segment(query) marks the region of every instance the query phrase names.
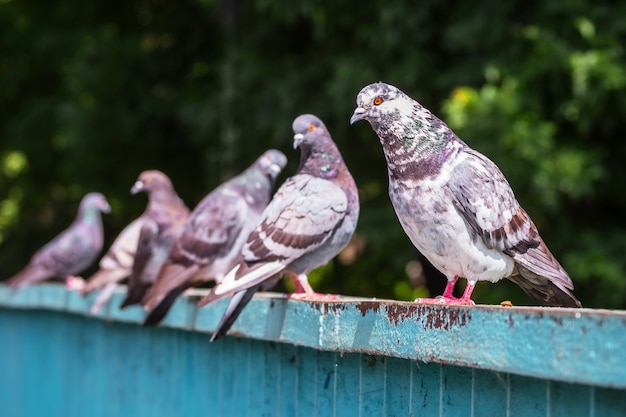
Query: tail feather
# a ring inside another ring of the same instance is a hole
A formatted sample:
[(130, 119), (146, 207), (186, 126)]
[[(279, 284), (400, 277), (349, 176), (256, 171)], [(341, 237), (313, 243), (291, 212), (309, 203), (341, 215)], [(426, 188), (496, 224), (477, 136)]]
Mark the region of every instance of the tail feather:
[(522, 254), (514, 254), (513, 257), (517, 264), (517, 274), (509, 277), (509, 279), (518, 285), (530, 296), (544, 305), (549, 306), (574, 307), (582, 307), (581, 303), (576, 298), (571, 291), (573, 290), (573, 284), (570, 277), (560, 264), (555, 258), (542, 240), (536, 248), (531, 248)]
[(252, 298), (255, 293), (260, 286), (260, 284), (235, 293), (231, 299), (225, 312), (210, 340), (212, 342), (218, 340), (224, 336), (232, 326), (243, 310)]
[(161, 301), (155, 308), (151, 310), (144, 321), (143, 326), (153, 326), (157, 325), (162, 321), (177, 298), (181, 294), (188, 288), (192, 286), (191, 284), (185, 282), (180, 286), (170, 291)]
[(144, 296), (150, 287), (152, 283), (147, 283), (139, 282), (128, 286), (126, 297), (120, 306), (121, 310), (129, 306), (134, 305), (140, 304)]
[(169, 263), (168, 260), (163, 266), (155, 283), (151, 285), (145, 294), (141, 302), (145, 308), (152, 310), (173, 290), (180, 286), (185, 284), (192, 276), (198, 272), (200, 266), (194, 265), (187, 267), (177, 264)]
[(28, 265), (20, 271), (15, 275), (6, 281), (6, 285), (14, 289), (18, 289), (37, 282), (42, 281), (49, 278), (53, 278), (54, 274), (47, 270), (43, 268), (36, 266), (32, 265)]
[(218, 285), (214, 286), (208, 294), (199, 301), (198, 305), (201, 307), (225, 297), (242, 291), (247, 288), (257, 287), (264, 282), (282, 272), (285, 268), (284, 262), (279, 261), (255, 264), (251, 268), (243, 263), (236, 266), (224, 277)]

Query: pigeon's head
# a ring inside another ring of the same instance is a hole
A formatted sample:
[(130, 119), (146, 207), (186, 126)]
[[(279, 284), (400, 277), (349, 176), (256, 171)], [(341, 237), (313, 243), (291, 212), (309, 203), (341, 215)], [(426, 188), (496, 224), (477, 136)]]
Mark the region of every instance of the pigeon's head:
[(392, 120), (396, 120), (401, 117), (404, 113), (410, 115), (413, 110), (415, 102), (399, 89), (389, 84), (378, 82), (369, 85), (363, 88), (357, 95), (357, 106), (350, 120), (351, 125), (360, 120), (367, 120), (375, 129), (383, 120), (387, 123)]
[(108, 213), (112, 210), (110, 206), (103, 194), (95, 192), (91, 192), (86, 195), (83, 198), (80, 204), (80, 211), (83, 212), (87, 210), (96, 210), (104, 213)]
[(275, 179), (280, 173), (287, 163), (287, 159), (285, 155), (280, 151), (274, 149), (270, 149), (263, 154), (258, 160), (258, 164), (260, 165), (262, 171), (273, 179)]
[(173, 189), (173, 186), (170, 180), (165, 174), (160, 171), (156, 170), (149, 170), (141, 172), (137, 180), (130, 190), (131, 194), (136, 194), (143, 191), (148, 193), (156, 189)]
[(294, 141), (293, 145), (295, 149), (304, 144), (311, 146), (318, 142), (320, 138), (327, 138), (329, 135), (326, 127), (322, 121), (316, 116), (309, 114), (305, 114), (297, 117), (293, 122), (292, 126), (294, 133)]

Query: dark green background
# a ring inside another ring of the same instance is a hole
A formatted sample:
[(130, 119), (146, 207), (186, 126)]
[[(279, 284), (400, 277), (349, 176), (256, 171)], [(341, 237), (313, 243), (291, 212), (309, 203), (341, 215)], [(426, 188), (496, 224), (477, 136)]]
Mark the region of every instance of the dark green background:
[[(182, 198), (192, 207), (216, 185), (243, 169), (270, 146), (284, 151), (291, 160), (279, 182), (296, 170), (300, 154), (292, 149), (291, 121), (300, 113), (313, 113), (325, 120), (360, 188), (362, 206), (357, 239), (349, 254), (310, 276), (315, 289), (354, 295), (406, 299), (441, 292), (445, 281), (419, 255), (401, 229), (388, 200), (386, 169), (379, 141), (366, 123), (349, 126), (357, 92), (365, 85), (380, 79), (398, 86), (447, 122), (466, 142), (491, 157), (500, 167), (553, 252), (572, 276), (576, 294), (587, 307), (626, 308), (625, 136), (626, 124), (626, 2), (619, 6), (587, 1), (534, 2), (382, 1), (150, 1), (0, 0), (0, 277), (8, 277), (27, 261), (34, 251), (72, 222), (79, 199), (88, 191), (102, 191), (108, 198), (114, 210), (104, 218), (107, 243), (145, 207), (145, 197), (128, 194), (140, 170), (155, 168), (169, 174)], [(474, 297), (478, 303), (497, 303), (507, 298), (518, 304), (533, 304), (515, 285), (505, 282), (478, 285)]]

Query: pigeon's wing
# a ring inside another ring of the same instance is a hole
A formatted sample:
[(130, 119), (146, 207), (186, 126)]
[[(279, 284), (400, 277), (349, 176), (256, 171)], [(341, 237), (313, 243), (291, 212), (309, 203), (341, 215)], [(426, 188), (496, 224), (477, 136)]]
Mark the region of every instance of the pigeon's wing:
[(242, 252), (247, 267), (233, 273), (229, 273), (220, 284), (213, 288), (212, 293), (219, 297), (254, 286), (273, 276), (290, 263), (322, 246), (344, 220), (348, 207), (347, 197), (339, 187), (326, 180), (307, 175), (301, 174), (287, 180), (278, 191), (262, 215), (262, 220), (249, 236)]
[(153, 219), (146, 218), (143, 222), (137, 244), (135, 257), (132, 269), (131, 280), (142, 280), (142, 276), (147, 265), (152, 255), (153, 249), (159, 234), (159, 225)]
[(43, 247), (34, 255), (31, 262), (36, 265), (54, 272), (55, 276), (72, 275), (78, 273), (87, 267), (97, 255), (93, 250), (93, 244), (90, 244), (88, 234), (83, 228), (74, 224), (64, 231)]
[(218, 195), (212, 193), (203, 200), (193, 212), (186, 226), (173, 247), (169, 258), (163, 266), (156, 282), (148, 291), (142, 302), (145, 308), (153, 308), (165, 298), (168, 293), (177, 289), (190, 286), (189, 280), (193, 279), (203, 265), (206, 265), (228, 253), (242, 231), (246, 219), (249, 214), (249, 206), (239, 194), (228, 191), (218, 191)]
[(99, 289), (103, 288), (109, 284), (120, 281), (130, 275), (134, 261), (140, 234), (144, 218), (140, 216), (123, 229), (112, 244), (107, 252), (102, 258), (99, 263), (99, 270), (93, 275), (89, 277), (81, 293), (86, 294)]
[(288, 263), (321, 246), (331, 236), (333, 231), (342, 223), (348, 208), (347, 196), (339, 187), (329, 181), (308, 175), (298, 175), (289, 180), (279, 189), (262, 216), (263, 220), (250, 235), (243, 250), (244, 259), (249, 263), (262, 261), (269, 262), (276, 260), (284, 261)]
[(530, 248), (536, 248), (540, 243), (539, 234), (533, 222), (517, 201), (510, 187), (503, 174), (495, 164), (483, 155), (473, 150), (466, 150), (467, 157), (453, 168), (448, 186), (452, 194), (455, 207), (465, 220), (473, 232), (479, 236), (488, 248), (500, 250), (512, 256), (516, 253), (524, 253)]
[(102, 269), (125, 269), (130, 273), (136, 254), (139, 239), (145, 218), (142, 216), (133, 221), (123, 229), (112, 244), (107, 252), (100, 261), (99, 266)]
[(551, 253), (541, 238), (536, 227), (528, 215), (516, 200), (510, 186), (501, 172), (493, 162), (476, 151), (468, 150), (466, 158), (452, 170), (448, 185), (454, 197), (454, 204), (472, 230), (481, 238), (487, 247), (500, 250), (513, 258), (518, 265), (518, 270), (521, 277), (516, 276), (508, 277), (520, 285), (529, 294), (547, 304), (581, 306), (570, 291), (573, 287), (570, 277)]
[(86, 268), (94, 259), (97, 253), (92, 253), (91, 246), (86, 243), (80, 226), (75, 223), (58, 235), (35, 253), (31, 258), (28, 265), (24, 269), (7, 281), (8, 285), (17, 288), (49, 278), (55, 277), (64, 278), (68, 275), (76, 274)]
[(229, 252), (244, 227), (246, 217), (249, 215), (249, 206), (239, 194), (228, 192), (223, 192), (214, 198), (206, 199), (195, 211), (177, 243), (178, 256), (183, 263), (195, 263), (206, 264), (219, 257)]

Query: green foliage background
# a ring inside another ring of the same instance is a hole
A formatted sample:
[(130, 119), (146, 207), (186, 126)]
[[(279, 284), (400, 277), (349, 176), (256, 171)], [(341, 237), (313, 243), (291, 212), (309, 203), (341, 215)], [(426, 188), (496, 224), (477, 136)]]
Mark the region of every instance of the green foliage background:
[[(27, 262), (32, 253), (72, 221), (79, 199), (88, 191), (103, 191), (114, 209), (105, 219), (107, 242), (145, 208), (145, 198), (128, 194), (140, 170), (156, 168), (170, 175), (181, 197), (192, 207), (214, 186), (246, 167), (269, 146), (283, 150), (291, 160), (280, 181), (295, 171), (300, 154), (292, 149), (291, 121), (300, 113), (315, 113), (326, 122), (354, 175), (361, 192), (362, 208), (356, 243), (336, 261), (312, 274), (313, 285), (322, 291), (410, 300), (418, 295), (439, 294), (445, 281), (424, 261), (401, 230), (388, 199), (386, 169), (378, 140), (366, 123), (348, 126), (358, 90), (379, 79), (396, 85), (440, 116), (467, 142), (493, 159), (506, 174), (520, 201), (533, 218), (549, 246), (573, 277), (577, 295), (587, 307), (626, 308), (626, 196), (624, 192), (626, 113), (626, 5), (576, 0), (531, 3), (511, 0), (498, 2), (408, 1), (403, 2), (190, 0), (80, 1), (0, 0), (0, 277), (8, 277)], [(524, 305), (533, 303), (512, 283), (478, 285), (475, 299), (481, 303), (496, 303), (507, 298)]]

